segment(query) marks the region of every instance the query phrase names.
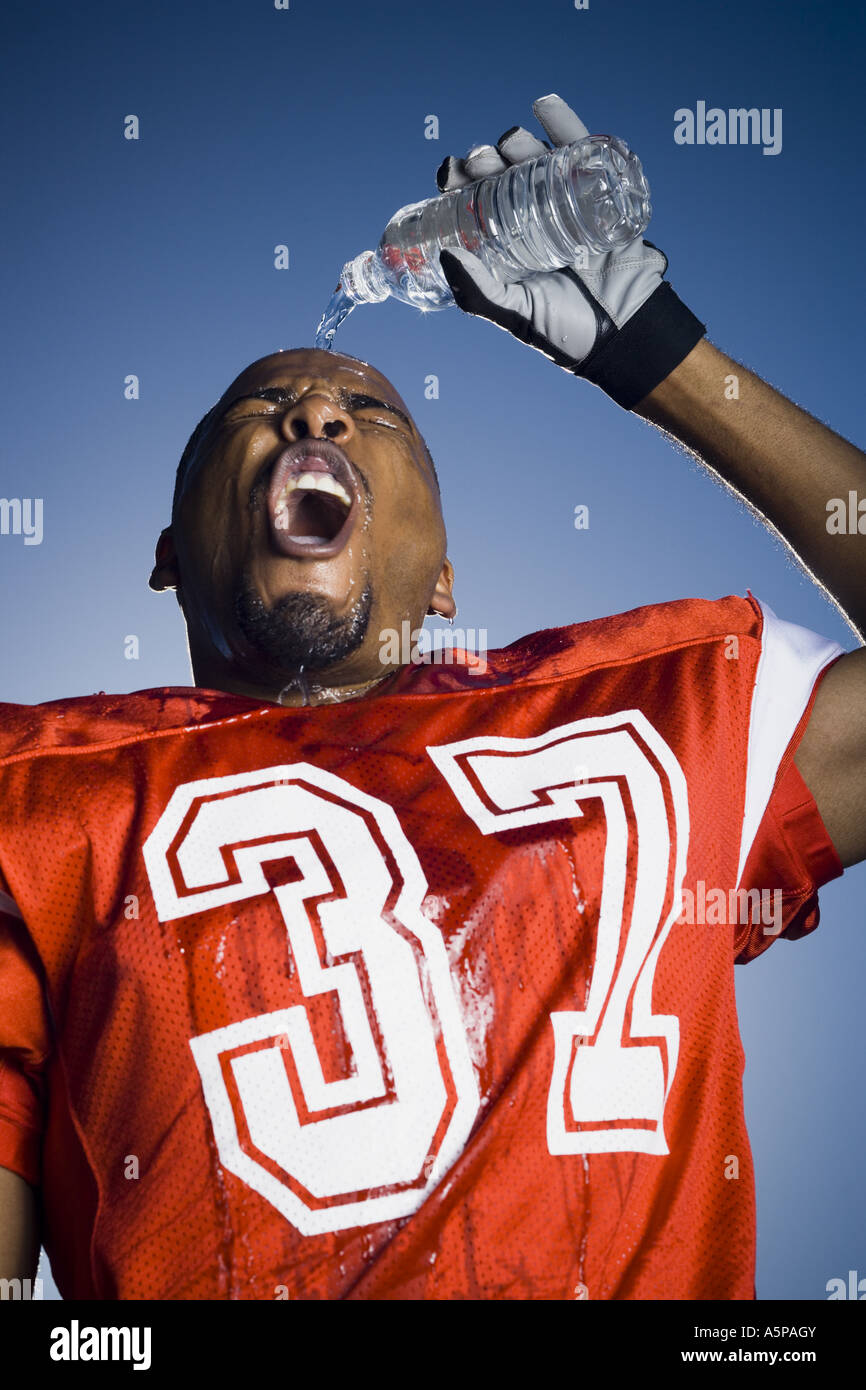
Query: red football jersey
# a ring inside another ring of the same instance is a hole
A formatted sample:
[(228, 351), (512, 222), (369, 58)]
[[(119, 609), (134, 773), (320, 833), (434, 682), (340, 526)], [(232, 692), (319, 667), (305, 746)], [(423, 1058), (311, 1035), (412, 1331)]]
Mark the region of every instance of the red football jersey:
[(365, 699), (297, 710), (205, 689), (164, 689), (1, 708), (0, 737), (0, 1162), (42, 1187), (45, 1243), (61, 1294), (70, 1299), (753, 1299), (755, 1185), (742, 1105), (742, 1056), (732, 966), (818, 924), (817, 888), (843, 870), (793, 758), (820, 676), (842, 648), (778, 618), (751, 597), (675, 602), (530, 636), (474, 665), (417, 662)]

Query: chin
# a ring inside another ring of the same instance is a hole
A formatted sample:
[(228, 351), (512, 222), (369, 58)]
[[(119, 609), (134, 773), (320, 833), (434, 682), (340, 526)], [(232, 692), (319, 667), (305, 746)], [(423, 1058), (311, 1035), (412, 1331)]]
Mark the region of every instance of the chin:
[(271, 666), (280, 671), (324, 671), (347, 660), (360, 648), (367, 634), (373, 601), (371, 586), (367, 585), (346, 612), (338, 612), (331, 599), (325, 595), (296, 591), (283, 596), (267, 607), (251, 581), (246, 578), (235, 594), (235, 615), (238, 627), (246, 642)]

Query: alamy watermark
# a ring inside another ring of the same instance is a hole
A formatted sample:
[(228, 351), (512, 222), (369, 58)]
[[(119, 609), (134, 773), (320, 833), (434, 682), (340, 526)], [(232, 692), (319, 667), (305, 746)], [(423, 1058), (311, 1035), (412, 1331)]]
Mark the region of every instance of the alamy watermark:
[(866, 1300), (866, 1278), (861, 1278), (857, 1269), (849, 1269), (846, 1279), (837, 1276), (827, 1281), (825, 1288), (829, 1301), (838, 1300), (851, 1300), (862, 1301)]
[(27, 1278), (0, 1278), (0, 1301), (27, 1301), (43, 1299), (43, 1280), (38, 1276), (33, 1279)]
[(49, 1356), (53, 1361), (120, 1361), (131, 1362), (133, 1371), (150, 1369), (152, 1330), (149, 1326), (81, 1326), (77, 1319), (72, 1319), (69, 1326), (58, 1325), (52, 1329)]
[(25, 545), (40, 545), (43, 538), (43, 498), (0, 498), (0, 536), (13, 535), (23, 535)]
[(698, 100), (694, 112), (689, 108), (678, 108), (674, 114), (674, 141), (680, 145), (755, 145), (762, 144), (764, 155), (778, 155), (782, 149), (782, 108), (728, 108), (707, 107), (706, 101)]
[(411, 663), (426, 663), (464, 666), (471, 674), (481, 675), (487, 672), (487, 629), (448, 629), (431, 632), (424, 628), (412, 628), (408, 619), (403, 619), (399, 630), (392, 628), (381, 629), (379, 636), (379, 658), (383, 665), (407, 665)]
[(782, 889), (726, 889), (719, 887), (708, 887), (704, 880), (697, 880), (694, 891), (684, 886), (681, 890), (681, 912), (676, 924), (725, 925), (746, 925), (763, 924), (764, 935), (778, 935), (783, 925)]
[(830, 498), (826, 504), (826, 531), (831, 534), (857, 534), (866, 535), (866, 496), (861, 498), (854, 489), (848, 491), (847, 500), (842, 498)]

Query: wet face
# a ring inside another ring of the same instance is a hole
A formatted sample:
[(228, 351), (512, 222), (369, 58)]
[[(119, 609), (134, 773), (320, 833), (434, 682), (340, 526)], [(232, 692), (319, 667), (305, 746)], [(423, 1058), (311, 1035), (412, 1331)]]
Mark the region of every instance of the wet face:
[(176, 587), (187, 623), (196, 681), (201, 685), (274, 694), (301, 669), (326, 686), (351, 688), (382, 676), (390, 669), (379, 660), (385, 630), (420, 626), (428, 610), (452, 616), (451, 575), (436, 482), (422, 441), (400, 396), (379, 372), (358, 360), (310, 348), (267, 356), (246, 369), (224, 393), (187, 469), (171, 526), (160, 538), (152, 587)]

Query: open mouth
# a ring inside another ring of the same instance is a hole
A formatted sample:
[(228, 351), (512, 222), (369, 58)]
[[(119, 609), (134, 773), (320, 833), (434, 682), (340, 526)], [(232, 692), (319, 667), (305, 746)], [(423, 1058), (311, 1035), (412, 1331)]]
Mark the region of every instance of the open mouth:
[(291, 445), (276, 462), (268, 491), (268, 513), (273, 541), (279, 551), (294, 558), (324, 559), (332, 557), (343, 549), (353, 528), (361, 504), (354, 471), (340, 450), (329, 441), (307, 440)]

